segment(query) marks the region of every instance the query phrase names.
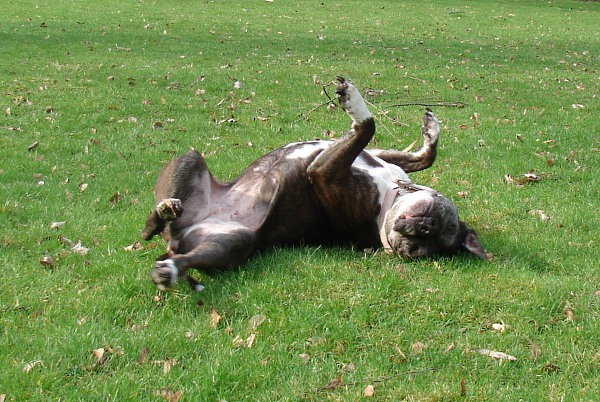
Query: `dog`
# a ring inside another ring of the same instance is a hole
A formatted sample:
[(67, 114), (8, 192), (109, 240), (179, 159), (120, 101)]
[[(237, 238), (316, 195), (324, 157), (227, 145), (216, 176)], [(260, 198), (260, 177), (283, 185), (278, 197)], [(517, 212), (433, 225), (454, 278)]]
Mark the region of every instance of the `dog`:
[(150, 277), (160, 290), (171, 288), (179, 278), (187, 278), (193, 288), (199, 291), (204, 287), (186, 274), (190, 267), (209, 273), (243, 265), (256, 251), (277, 245), (305, 244), (350, 245), (362, 248), (382, 248), (403, 258), (414, 258), (469, 253), (486, 260), (486, 252), (475, 232), (459, 219), (456, 206), (447, 198), (433, 189), (414, 184), (406, 174), (432, 166), (436, 156), (440, 123), (429, 108), (423, 116), (423, 146), (416, 152), (391, 150), (365, 149), (375, 133), (375, 121), (358, 89), (342, 77), (335, 79), (337, 100), (351, 119), (351, 128), (340, 140), (295, 142), (274, 150), (255, 161), (235, 180), (225, 183), (214, 178), (200, 153), (193, 150), (172, 161), (160, 172), (155, 189), (157, 205), (147, 219), (141, 238), (148, 240), (160, 233), (168, 245), (166, 256), (157, 260)]

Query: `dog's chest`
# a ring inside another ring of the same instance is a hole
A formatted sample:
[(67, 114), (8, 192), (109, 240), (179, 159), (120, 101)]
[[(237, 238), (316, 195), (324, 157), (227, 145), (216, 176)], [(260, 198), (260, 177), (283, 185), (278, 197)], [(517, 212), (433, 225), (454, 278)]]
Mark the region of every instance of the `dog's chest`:
[[(385, 196), (390, 189), (397, 187), (397, 181), (410, 182), (408, 175), (398, 166), (389, 163), (376, 156), (373, 151), (365, 150), (356, 158), (352, 166), (354, 170), (358, 170), (369, 177), (378, 190), (380, 204)], [(334, 144), (334, 141), (308, 141), (306, 142), (292, 143), (283, 148), (285, 151), (285, 158), (288, 163), (296, 163), (306, 166), (313, 161), (321, 157), (321, 152)], [(360, 191), (360, 189), (348, 189), (348, 191)]]

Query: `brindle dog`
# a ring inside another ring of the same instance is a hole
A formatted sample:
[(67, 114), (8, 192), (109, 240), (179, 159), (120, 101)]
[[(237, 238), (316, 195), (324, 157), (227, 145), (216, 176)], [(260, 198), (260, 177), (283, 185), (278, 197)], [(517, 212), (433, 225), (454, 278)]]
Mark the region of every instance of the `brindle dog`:
[[(365, 149), (375, 133), (375, 121), (358, 90), (342, 77), (336, 77), (337, 99), (352, 120), (351, 129), (338, 141), (312, 141), (292, 143), (271, 152), (254, 162), (235, 180), (225, 183), (216, 180), (210, 172), (203, 157), (196, 151), (191, 151), (172, 161), (161, 171), (156, 185), (155, 194), (158, 204), (147, 220), (142, 237), (147, 240), (160, 233), (168, 245), (168, 255), (157, 262), (150, 276), (159, 289), (169, 288), (192, 267), (208, 273), (241, 265), (256, 251), (273, 246), (299, 243), (349, 245), (380, 248), (406, 258), (450, 255), (465, 251), (486, 260), (486, 253), (473, 230), (459, 219), (456, 206), (436, 190), (412, 183), (407, 173), (429, 168), (435, 161), (439, 130), (439, 122), (429, 108), (424, 115), (422, 133), (425, 144), (416, 152), (389, 150)], [(189, 278), (194, 289), (199, 290), (203, 287)]]

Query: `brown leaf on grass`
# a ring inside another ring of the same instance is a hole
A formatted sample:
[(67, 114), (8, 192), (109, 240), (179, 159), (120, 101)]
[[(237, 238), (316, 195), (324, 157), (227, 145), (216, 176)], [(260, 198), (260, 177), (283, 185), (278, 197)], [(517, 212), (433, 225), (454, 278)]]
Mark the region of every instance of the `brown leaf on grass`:
[(549, 373), (556, 373), (560, 371), (561, 370), (560, 367), (557, 366), (549, 362), (545, 362), (547, 363), (541, 368), (541, 371)]
[(102, 365), (100, 364), (104, 364), (105, 360), (104, 356), (105, 352), (105, 349), (103, 348), (99, 348), (92, 351), (92, 354), (96, 360), (96, 363)]
[(252, 317), (251, 317), (248, 323), (247, 333), (250, 334), (254, 333), (259, 326), (266, 320), (266, 316), (261, 314), (259, 314)]
[(86, 255), (90, 250), (90, 249), (82, 245), (81, 241), (79, 241), (70, 249), (73, 251), (77, 254), (82, 255)]
[(594, 296), (596, 296), (600, 297), (600, 288), (598, 291), (597, 289), (594, 293)]
[(542, 222), (546, 222), (550, 220), (551, 218), (542, 210), (531, 210), (530, 209), (529, 214), (534, 216), (538, 215), (542, 221)]
[(28, 146), (27, 150), (30, 151), (31, 151), (36, 148), (39, 144), (39, 141), (36, 141), (34, 142)]
[(40, 263), (45, 267), (53, 267), (54, 265), (54, 260), (52, 256), (50, 255), (44, 255), (44, 256), (40, 258)]
[(172, 402), (178, 402), (183, 392), (182, 390), (174, 392), (171, 389), (167, 387), (168, 388), (164, 388), (158, 393), (161, 398), (167, 399), (167, 401)]
[(252, 348), (256, 338), (256, 334), (255, 333), (251, 333), (246, 340), (246, 344), (247, 348)]
[(113, 207), (122, 200), (123, 197), (119, 191), (117, 191), (114, 195), (109, 198), (109, 205), (111, 208)]
[(460, 381), (460, 394), (462, 397), (466, 396), (467, 391), (466, 390), (466, 382), (464, 376)]
[(479, 114), (476, 112), (470, 117), (473, 122), (474, 122), (473, 125), (475, 128), (479, 126), (480, 118)]
[(328, 390), (333, 390), (340, 386), (343, 382), (343, 374), (341, 371), (338, 373), (338, 377), (331, 380), (323, 387), (323, 389)]
[(568, 300), (566, 303), (563, 311), (565, 315), (568, 322), (573, 322), (575, 319), (575, 314), (571, 304)]
[(236, 335), (232, 341), (233, 347), (237, 349), (242, 347), (246, 345), (246, 341), (238, 335)]
[(210, 326), (212, 329), (216, 329), (216, 328), (220, 322), (222, 317), (214, 307), (214, 305), (211, 305), (210, 322)]
[(412, 347), (412, 351), (417, 354), (421, 354), (427, 347), (427, 345), (421, 342), (417, 341), (418, 342), (413, 343), (411, 347)]
[(362, 394), (366, 397), (373, 397), (375, 393), (375, 390), (373, 385), (367, 385), (364, 390)]
[(43, 361), (39, 360), (35, 360), (37, 361), (32, 361), (25, 364), (22, 371), (27, 373), (37, 366), (42, 366), (43, 368)]
[(517, 178), (514, 178), (511, 174), (506, 174), (504, 177), (506, 183), (511, 184), (515, 184), (518, 186), (523, 186), (530, 183), (534, 183), (543, 180), (540, 176), (533, 171), (524, 174)]
[(61, 228), (68, 222), (64, 221), (59, 221), (61, 222), (52, 222), (50, 225), (50, 229), (56, 229)]
[(533, 341), (529, 338), (526, 338), (529, 344), (531, 351), (531, 356), (533, 361), (535, 362), (541, 353), (541, 348)]
[(407, 359), (406, 355), (402, 351), (398, 346), (394, 345), (394, 349), (395, 353), (391, 355), (391, 359), (394, 363), (399, 364), (406, 363)]
[(504, 333), (506, 329), (504, 322), (500, 322), (502, 323), (496, 323), (492, 324), (492, 331), (500, 333)]
[(124, 247), (124, 250), (127, 251), (131, 252), (132, 251), (138, 251), (143, 249), (144, 248), (142, 244), (140, 242), (136, 242), (131, 245)]
[(138, 362), (142, 364), (146, 363), (148, 360), (149, 349), (147, 347), (143, 347), (140, 351), (138, 357)]
[(166, 359), (163, 363), (162, 361), (163, 367), (163, 372), (164, 374), (168, 374), (171, 370), (173, 366), (177, 363), (176, 359)]
[(515, 357), (502, 352), (494, 351), (487, 349), (474, 349), (473, 351), (477, 353), (491, 357), (496, 359), (503, 360), (515, 361), (518, 359)]

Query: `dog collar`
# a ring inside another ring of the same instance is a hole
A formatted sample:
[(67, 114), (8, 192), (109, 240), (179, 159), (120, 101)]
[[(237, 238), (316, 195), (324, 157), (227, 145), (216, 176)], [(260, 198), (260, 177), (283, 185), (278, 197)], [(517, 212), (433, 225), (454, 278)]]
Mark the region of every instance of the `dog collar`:
[(400, 190), (400, 187), (395, 187), (387, 190), (382, 203), (380, 212), (378, 220), (381, 225), (380, 232), (380, 239), (384, 249), (385, 253), (392, 253), (393, 251), (391, 246), (387, 238), (387, 235), (385, 229), (385, 217), (387, 213), (391, 208)]

